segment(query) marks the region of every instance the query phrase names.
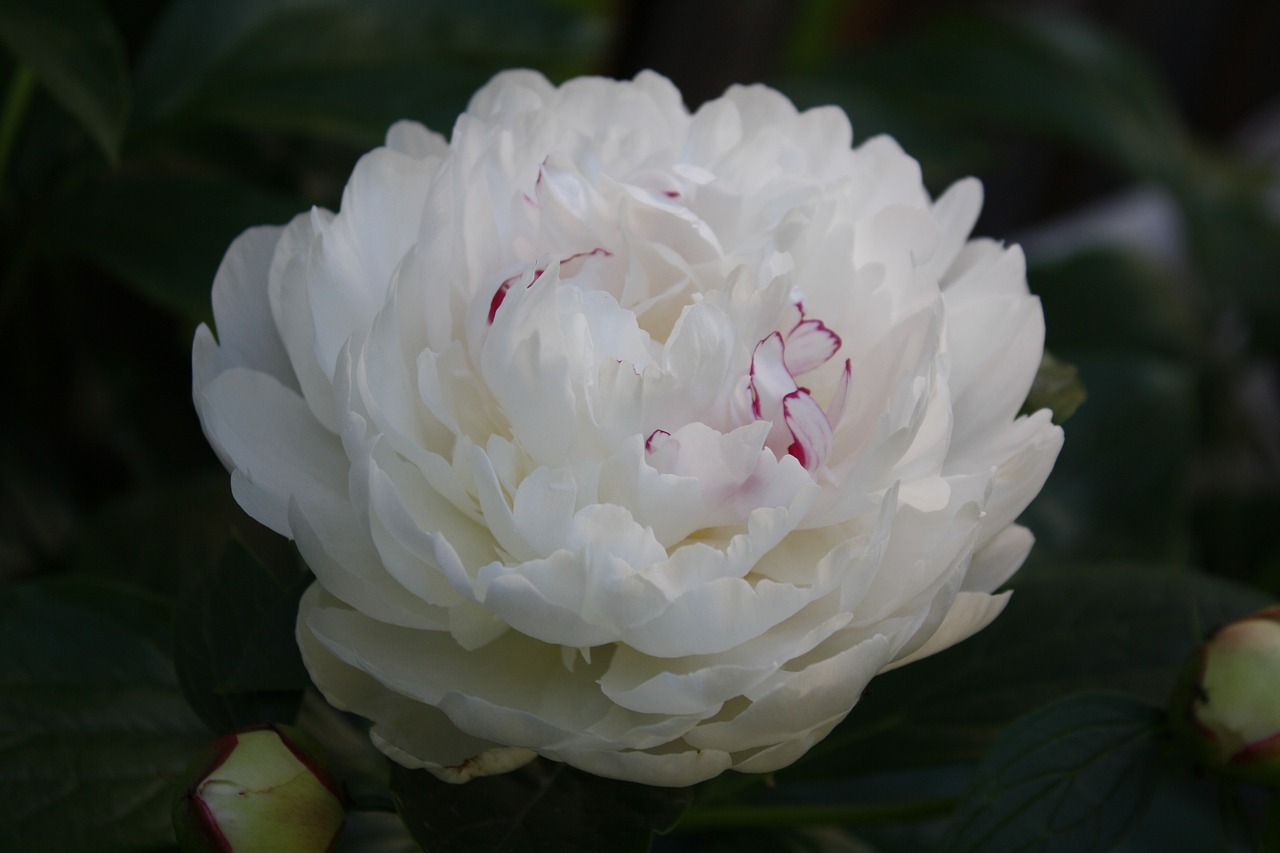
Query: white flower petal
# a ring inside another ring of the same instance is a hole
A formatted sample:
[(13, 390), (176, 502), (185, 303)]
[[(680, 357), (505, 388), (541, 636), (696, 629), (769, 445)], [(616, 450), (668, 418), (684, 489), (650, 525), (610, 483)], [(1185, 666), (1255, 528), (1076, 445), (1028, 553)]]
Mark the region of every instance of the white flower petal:
[(951, 380), (957, 444), (963, 446), (1013, 418), (1021, 407), (1037, 371), (1043, 350), (1044, 324), (1038, 301), (1030, 297), (998, 297), (966, 300), (957, 306), (948, 305), (948, 347), (951, 354)]
[(314, 511), (307, 513), (295, 502), (289, 506), (288, 519), (300, 552), (324, 589), (372, 618), (394, 625), (439, 630), (448, 625), (448, 612), (413, 596), (387, 572), (368, 538), (343, 515)]
[(455, 726), (474, 737), (541, 750), (603, 746), (602, 735), (627, 748), (648, 748), (666, 743), (684, 733), (697, 720), (673, 716), (648, 716), (623, 710), (602, 695), (595, 683), (604, 661), (571, 673), (562, 664), (557, 649), (511, 632), (478, 650), (464, 651), (444, 632), (415, 630), (378, 621), (333, 603), (321, 603), (304, 610), (306, 630), (336, 658), (367, 673), (391, 691), (443, 710)]
[(927, 266), (927, 272), (930, 278), (938, 280), (946, 273), (965, 244), (978, 218), (983, 201), (983, 191), (981, 183), (972, 177), (955, 182), (933, 203), (932, 210), (940, 229), (940, 241)]
[(599, 776), (652, 785), (675, 786), (689, 786), (719, 775), (734, 765), (732, 756), (722, 751), (686, 747), (677, 751), (667, 750), (660, 752), (604, 750), (558, 751), (554, 756), (581, 769)]
[(439, 134), (434, 132), (417, 122), (402, 120), (394, 123), (388, 130), (386, 136), (386, 147), (396, 152), (419, 159), (430, 157), (445, 157), (448, 152), (448, 142)]
[[(812, 652), (777, 673), (764, 688), (758, 688), (751, 701), (730, 719), (701, 724), (685, 735), (685, 741), (699, 748), (738, 751), (775, 744), (806, 735), (818, 727), (828, 724), (833, 716), (847, 714), (857, 701), (866, 685), (881, 667), (888, 654), (889, 640), (881, 634), (845, 646), (835, 653)], [(841, 646), (838, 636), (829, 642)]]
[[(302, 595), (297, 626), (297, 638), (304, 660), (329, 702), (341, 710), (349, 710), (377, 721), (371, 731), (375, 745), (403, 765), (413, 769), (425, 768), (451, 781), (459, 781), (458, 776), (477, 756), (506, 753), (510, 748), (463, 733), (439, 710), (386, 689), (363, 670), (343, 662), (318, 641), (307, 626), (308, 614), (333, 600), (320, 584), (314, 584)], [(514, 757), (522, 754), (528, 759), (537, 755), (532, 750), (517, 750)]]
[(539, 556), (546, 556), (568, 545), (577, 501), (577, 484), (569, 471), (538, 468), (531, 472), (520, 484), (515, 495), (512, 519), (518, 533)]
[(1006, 592), (999, 595), (971, 592), (960, 592), (948, 608), (943, 621), (924, 644), (911, 653), (888, 664), (881, 671), (888, 671), (932, 655), (956, 644), (985, 628), (1003, 611), (1012, 593)]
[(544, 642), (582, 648), (615, 641), (628, 627), (648, 619), (665, 602), (660, 592), (640, 576), (640, 570), (667, 557), (651, 531), (636, 524), (624, 508), (607, 505), (591, 505), (578, 512), (564, 531), (562, 547), (544, 558), (513, 565), (491, 564), (480, 571), (478, 581), (484, 592), (484, 604), (517, 629)]
[(233, 241), (220, 265), (213, 284), (212, 297), (213, 316), (219, 339), (216, 345), (208, 328), (202, 325), (197, 333), (193, 365), (194, 384), (197, 393), (220, 372), (239, 366), (266, 373), (291, 390), (298, 390), (297, 380), (279, 334), (272, 321), (267, 284), (273, 258), (284, 228), (264, 226), (247, 230)]
[(1021, 437), (1025, 444), (1000, 460), (993, 473), (991, 494), (982, 523), (983, 534), (977, 544), (981, 546), (1018, 517), (1043, 486), (1061, 449), (1064, 438), (1062, 429), (1051, 422), (1049, 410), (1043, 410), (1014, 422), (1014, 428), (1005, 431), (1003, 450)]
[(805, 608), (790, 619), (730, 650), (719, 654), (674, 659), (652, 658), (623, 645), (615, 653), (608, 671), (600, 680), (601, 688), (609, 698), (623, 706), (639, 712), (653, 713), (714, 715), (723, 703), (743, 694), (785, 665), (789, 660), (806, 653), (848, 622), (849, 614), (837, 611), (838, 596), (827, 596), (824, 607), (815, 604)]
[(307, 257), (316, 234), (333, 215), (313, 208), (309, 214), (302, 214), (294, 218), (281, 236), (272, 260), (267, 289), (272, 318), (283, 342), (304, 398), (315, 417), (328, 428), (335, 431), (339, 429), (339, 416), (335, 409), (332, 374), (322, 369), (316, 355), (316, 335), (308, 286)]
[(267, 374), (245, 368), (233, 368), (218, 374), (202, 388), (197, 398), (197, 406), (207, 438), (228, 467), (240, 472), (242, 483), (260, 493), (265, 503), (259, 521), (288, 536), (288, 528), (280, 526), (291, 496), (299, 496), (308, 503), (327, 507), (346, 500), (346, 459), (338, 439), (319, 424), (298, 395)]
[(1012, 577), (1026, 559), (1034, 543), (1034, 537), (1028, 529), (1016, 524), (1009, 524), (975, 551), (962, 588), (963, 592), (993, 593)]

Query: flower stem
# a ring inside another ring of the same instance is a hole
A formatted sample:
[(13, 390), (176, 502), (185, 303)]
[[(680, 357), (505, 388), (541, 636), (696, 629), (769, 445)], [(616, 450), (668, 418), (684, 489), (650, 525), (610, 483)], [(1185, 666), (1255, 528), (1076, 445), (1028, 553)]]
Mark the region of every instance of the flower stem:
[(0, 187), (2, 187), (11, 154), (13, 150), (35, 86), (35, 76), (26, 65), (19, 63), (15, 68), (5, 95), (3, 112), (0, 116)]
[(948, 816), (954, 809), (958, 800), (952, 796), (882, 803), (834, 804), (747, 804), (690, 810), (678, 825), (678, 830), (694, 830), (732, 828), (771, 828), (820, 825), (863, 826), (915, 821)]

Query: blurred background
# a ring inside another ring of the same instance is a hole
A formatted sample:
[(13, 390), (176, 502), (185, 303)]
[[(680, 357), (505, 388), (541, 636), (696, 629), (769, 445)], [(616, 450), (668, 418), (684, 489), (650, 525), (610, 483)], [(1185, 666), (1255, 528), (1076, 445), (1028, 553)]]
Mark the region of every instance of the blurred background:
[(559, 80), (588, 72), (625, 77), (651, 67), (673, 78), (693, 108), (735, 82), (767, 81), (801, 105), (838, 104), (850, 114), (857, 140), (889, 132), (918, 160), (935, 195), (961, 176), (977, 175), (987, 189), (977, 233), (1024, 244), (1045, 310), (1050, 351), (1063, 363), (1034, 393), (1066, 414), (1079, 400), (1072, 365), (1089, 396), (1068, 422), (1066, 448), (1046, 489), (1024, 519), (1039, 538), (1027, 575), (1064, 566), (1140, 565), (1167, 572), (1201, 571), (1241, 583), (1273, 599), (1280, 594), (1280, 72), (1280, 5), (1271, 0), (1047, 0), (978, 4), (937, 0), (59, 0), (0, 0), (0, 359), (4, 375), (0, 432), (0, 580), (67, 574), (131, 583), (170, 603), (220, 562), (234, 537), (256, 537), (231, 501), (226, 477), (200, 433), (190, 401), (189, 345), (196, 324), (210, 319), (209, 288), (225, 247), (248, 225), (283, 222), (312, 204), (336, 208), (353, 163), (399, 118), (414, 118), (446, 134), (471, 93), (498, 69), (526, 65)]

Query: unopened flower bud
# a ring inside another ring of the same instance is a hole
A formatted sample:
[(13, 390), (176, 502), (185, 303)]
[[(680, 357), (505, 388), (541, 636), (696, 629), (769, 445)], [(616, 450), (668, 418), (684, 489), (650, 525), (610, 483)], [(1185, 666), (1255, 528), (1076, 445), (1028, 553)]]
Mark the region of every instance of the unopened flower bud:
[(338, 787), (322, 765), (320, 745), (295, 727), (275, 723), (226, 735), (213, 742), (189, 767), (187, 781), (173, 806), (173, 821), (183, 851), (217, 851), (221, 853), (317, 853), (330, 849), (344, 821), (344, 805)]
[(1229, 777), (1280, 788), (1280, 607), (1271, 607), (1229, 624), (1212, 635), (1186, 665), (1174, 694), (1172, 722), (1175, 731), (1205, 765)]

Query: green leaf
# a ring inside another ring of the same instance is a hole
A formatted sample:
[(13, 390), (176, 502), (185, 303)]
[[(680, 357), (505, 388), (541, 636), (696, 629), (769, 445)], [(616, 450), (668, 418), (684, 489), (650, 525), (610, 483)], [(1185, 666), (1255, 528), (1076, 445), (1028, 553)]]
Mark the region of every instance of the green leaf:
[(294, 638), (298, 598), (310, 581), (309, 574), (274, 575), (238, 543), (232, 543), (225, 553), (216, 572), (198, 582), (180, 598), (175, 612), (174, 635), (175, 664), (182, 690), (197, 713), (215, 732), (224, 733), (261, 722), (294, 722), (303, 690), (310, 682)]
[(332, 853), (421, 853), (421, 849), (414, 841), (396, 814), (385, 812), (349, 811)]
[[(11, 579), (33, 574), (62, 557), (80, 522), (79, 511), (72, 483), (77, 467), (67, 451), (65, 440), (34, 418), (6, 418), (0, 425), (0, 541), (0, 578)], [(43, 363), (35, 353), (24, 358), (31, 359), (14, 373), (22, 377), (16, 384), (32, 385), (41, 380), (29, 372), (31, 366)], [(27, 407), (16, 389), (9, 405), (11, 411), (25, 411)], [(9, 343), (21, 345), (21, 335), (15, 335)], [(42, 397), (27, 397), (42, 404)]]
[(1024, 571), (1011, 582), (1014, 593), (1006, 610), (991, 626), (970, 639), (935, 656), (877, 677), (844, 723), (797, 764), (779, 774), (779, 779), (796, 782), (903, 768), (957, 764), (976, 760), (1001, 730), (1020, 715), (1071, 693), (1101, 689), (1123, 690), (1152, 703), (1164, 705), (1181, 666), (1209, 628), (1255, 610), (1268, 603), (1262, 594), (1229, 583), (1178, 569), (1111, 564)]
[(604, 45), (599, 33), (576, 26), (567, 11), (547, 2), (513, 4), (484, 0), (427, 3), (384, 0), (184, 0), (170, 7), (139, 65), (137, 86), (140, 120), (153, 123), (226, 124), (247, 128), (302, 131), (368, 144), (380, 142), (389, 123), (405, 117), (424, 121), (446, 132), (472, 92), (498, 69), (519, 66), (581, 70)]
[(232, 525), (242, 514), (232, 499), (225, 472), (219, 469), (214, 475), (192, 477), (184, 482), (127, 494), (108, 503), (84, 523), (73, 549), (71, 564), (76, 572), (99, 577), (115, 577), (168, 596), (175, 596), (179, 590), (214, 571), (230, 539)]
[[(1217, 853), (1260, 853), (1255, 839), (1241, 836), (1238, 823), (1229, 819), (1231, 793), (1222, 788), (1218, 780), (1182, 761), (1166, 761), (1149, 807), (1127, 836), (1114, 848), (1117, 853), (1149, 853), (1153, 851), (1213, 851)], [(1262, 852), (1274, 849), (1263, 845)]]
[(419, 845), (436, 853), (470, 853), (479, 849), (496, 853), (522, 853), (533, 850), (587, 853), (606, 849), (620, 853), (648, 850), (653, 833), (669, 830), (689, 806), (691, 789), (659, 788), (593, 776), (565, 765), (540, 758), (513, 772), (474, 779), (464, 785), (445, 784), (426, 771), (412, 771), (393, 764), (391, 785), (398, 809)]
[(96, 577), (75, 573), (50, 575), (34, 583), (49, 596), (65, 604), (87, 608), (113, 620), (149, 643), (168, 657), (172, 619), (172, 603), (143, 585), (108, 577)]
[(1076, 412), (1068, 426), (1065, 444), (1049, 481), (1021, 520), (1038, 535), (1034, 561), (1125, 560), (1184, 562), (1189, 556), (1191, 459), (1195, 439), (1197, 390), (1190, 371), (1178, 362), (1151, 356), (1099, 350), (1070, 350), (1060, 353), (1077, 367), (1090, 400)]
[(72, 578), (55, 583), (16, 585), (0, 590), (0, 749), (0, 800), (6, 805), (0, 827), (0, 849), (102, 851), (152, 848), (173, 843), (170, 815), (171, 785), (209, 734), (181, 697), (169, 658), (157, 643), (155, 629), (168, 612), (149, 597), (112, 584)]
[(1024, 717), (1002, 734), (979, 765), (972, 786), (954, 816), (942, 849), (948, 853), (1000, 850), (1035, 850), (1047, 853), (1087, 853), (1111, 850), (1143, 813), (1154, 790), (1162, 742), (1163, 714), (1149, 705), (1124, 696), (1092, 692), (1067, 699)]
[(238, 542), (276, 576), (289, 576), (298, 565), (298, 554), (290, 542), (249, 517), (233, 500), (225, 471), (220, 467), (206, 474), (192, 474), (184, 481), (140, 489), (109, 502), (84, 523), (72, 550), (71, 568), (78, 574), (122, 580), (171, 599), (216, 574), (227, 548)]
[(1069, 419), (1086, 399), (1086, 390), (1079, 378), (1078, 371), (1074, 365), (1059, 360), (1046, 350), (1023, 408), (1023, 413), (1030, 413), (1046, 408), (1052, 411), (1054, 423), (1061, 424)]
[(210, 320), (210, 291), (216, 270), (232, 239), (253, 225), (285, 223), (297, 212), (298, 204), (286, 198), (236, 181), (174, 176), (122, 176), (103, 185), (98, 192), (59, 211), (48, 231), (66, 247), (118, 276), (141, 295), (192, 320)]
[[(676, 829), (675, 838), (685, 841), (683, 845), (671, 845), (673, 851), (695, 851), (699, 853), (889, 853), (886, 849), (878, 845), (869, 844), (837, 826), (820, 825), (778, 829), (726, 829), (688, 834)], [(929, 848), (916, 846), (916, 850)]]
[(836, 72), (855, 100), (868, 99), (891, 106), (894, 115), (929, 116), (938, 127), (962, 127), (975, 121), (1055, 137), (1084, 147), (1135, 175), (1161, 180), (1177, 180), (1189, 161), (1197, 157), (1169, 93), (1139, 54), (1075, 16), (1044, 13), (1002, 18), (970, 13), (935, 17), (929, 26), (907, 40), (878, 51), (865, 51), (849, 58)]
[(370, 724), (367, 720), (334, 708), (314, 689), (307, 689), (304, 694), (295, 725), (324, 745), (330, 765), (352, 801), (352, 810), (393, 812), (390, 788), (390, 762), (374, 745), (369, 735)]
[(1060, 259), (1032, 266), (1028, 274), (1031, 287), (1043, 303), (1048, 346), (1052, 351), (1094, 349), (1184, 358), (1204, 345), (1202, 326), (1205, 307), (1194, 302), (1187, 282), (1135, 254), (1113, 249), (1087, 249)]
[(58, 102), (81, 123), (109, 160), (116, 160), (129, 111), (129, 94), (123, 42), (112, 20), (96, 0), (8, 0), (0, 5), (0, 37), (21, 62), (30, 67)]
[(1275, 285), (1275, 271), (1280, 268), (1280, 226), (1267, 192), (1277, 181), (1276, 166), (1248, 168), (1244, 163), (1228, 161), (1221, 163), (1206, 163), (1198, 174), (1188, 174), (1178, 192), (1187, 231), (1187, 241), (1207, 292), (1220, 299), (1224, 294), (1239, 300), (1252, 333), (1239, 333), (1241, 346), (1272, 353), (1280, 330), (1280, 295)]

